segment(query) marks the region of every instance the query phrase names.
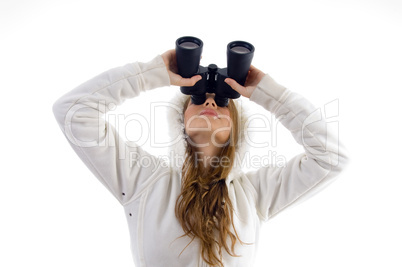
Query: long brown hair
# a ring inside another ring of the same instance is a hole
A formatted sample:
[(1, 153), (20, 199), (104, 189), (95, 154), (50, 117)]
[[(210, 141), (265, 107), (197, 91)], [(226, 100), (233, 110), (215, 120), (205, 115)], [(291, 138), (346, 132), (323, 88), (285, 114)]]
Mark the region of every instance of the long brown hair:
[[(239, 116), (235, 104), (231, 98), (228, 106), (232, 123), (232, 128), (227, 145), (222, 148), (219, 158), (221, 161), (212, 168), (206, 169), (202, 166), (204, 164), (198, 164), (195, 155), (195, 149), (187, 140), (186, 155), (182, 169), (182, 176), (181, 193), (177, 199), (175, 213), (185, 233), (180, 237), (188, 236), (192, 239), (186, 247), (197, 237), (201, 244), (201, 255), (205, 262), (212, 266), (223, 266), (222, 257), (222, 247), (226, 250), (229, 255), (239, 257), (234, 253), (234, 248), (237, 241), (244, 244), (239, 238), (233, 223), (233, 207), (229, 197), (228, 190), (225, 181), (231, 170), (235, 159), (235, 151), (239, 136)], [(186, 111), (190, 98), (188, 98), (184, 104), (183, 113)], [(227, 243), (228, 238), (230, 238), (231, 244), (230, 249)], [(229, 229), (233, 226), (233, 232)]]

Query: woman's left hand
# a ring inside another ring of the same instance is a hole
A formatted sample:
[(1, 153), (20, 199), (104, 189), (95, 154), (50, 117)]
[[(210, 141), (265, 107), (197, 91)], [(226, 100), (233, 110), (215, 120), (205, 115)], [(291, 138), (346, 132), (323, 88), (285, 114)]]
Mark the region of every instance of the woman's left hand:
[(239, 93), (243, 96), (249, 98), (259, 83), (265, 75), (263, 72), (251, 65), (248, 74), (245, 84), (245, 86), (243, 86), (236, 82), (234, 79), (228, 78), (225, 79), (225, 82), (233, 89)]

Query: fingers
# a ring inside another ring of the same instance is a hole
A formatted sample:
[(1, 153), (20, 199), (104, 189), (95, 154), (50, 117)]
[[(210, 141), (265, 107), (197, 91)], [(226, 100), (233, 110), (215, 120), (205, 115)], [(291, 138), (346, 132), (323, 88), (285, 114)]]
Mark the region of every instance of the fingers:
[(245, 88), (239, 84), (233, 79), (229, 78), (226, 78), (225, 81), (230, 87), (242, 95), (243, 95), (243, 94), (245, 90)]
[(247, 95), (246, 88), (237, 83), (234, 79), (228, 78), (224, 80), (226, 81), (225, 82), (233, 89), (243, 96), (248, 97)]

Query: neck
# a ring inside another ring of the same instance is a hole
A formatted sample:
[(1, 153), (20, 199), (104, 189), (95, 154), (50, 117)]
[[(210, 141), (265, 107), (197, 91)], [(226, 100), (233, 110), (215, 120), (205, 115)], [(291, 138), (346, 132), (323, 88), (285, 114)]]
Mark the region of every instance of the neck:
[(195, 157), (196, 163), (197, 164), (201, 164), (204, 169), (208, 170), (212, 167), (217, 167), (219, 164), (219, 158), (222, 148), (216, 146), (212, 144), (209, 144), (209, 145), (201, 147), (196, 147)]

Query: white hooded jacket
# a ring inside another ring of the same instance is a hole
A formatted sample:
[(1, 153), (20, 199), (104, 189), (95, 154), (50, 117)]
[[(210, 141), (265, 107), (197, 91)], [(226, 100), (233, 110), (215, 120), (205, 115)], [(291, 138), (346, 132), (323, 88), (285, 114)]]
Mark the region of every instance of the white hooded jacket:
[[(200, 244), (195, 240), (183, 251), (190, 241), (188, 237), (179, 238), (184, 233), (175, 215), (175, 204), (181, 190), (181, 177), (180, 166), (170, 164), (162, 164), (161, 159), (149, 154), (140, 147), (123, 142), (116, 131), (99, 115), (107, 113), (111, 105), (120, 105), (127, 99), (139, 96), (141, 92), (170, 85), (169, 77), (161, 55), (146, 63), (133, 63), (107, 71), (79, 86), (60, 98), (53, 106), (53, 111), (59, 125), (75, 152), (99, 180), (118, 200), (124, 208), (129, 228), (133, 258), (136, 266), (207, 266), (200, 255)], [(234, 224), (241, 241), (252, 245), (237, 244), (234, 252), (242, 257), (232, 257), (223, 250), (223, 261), (225, 266), (252, 266), (259, 238), (260, 223), (271, 218), (288, 207), (305, 199), (322, 189), (343, 169), (347, 162), (345, 150), (337, 140), (337, 135), (329, 132), (319, 110), (315, 109), (306, 99), (276, 83), (269, 75), (265, 75), (250, 97), (250, 101), (260, 105), (277, 117), (280, 121), (292, 134), (296, 142), (304, 147), (304, 152), (288, 161), (285, 167), (267, 166), (254, 171), (242, 172), (238, 165), (234, 167), (226, 181), (230, 198), (234, 208)], [(181, 113), (174, 112), (169, 115), (169, 121), (172, 125), (170, 133), (173, 138), (179, 136), (179, 140), (172, 149), (177, 153), (184, 155), (183, 127)], [(137, 159), (145, 157), (153, 158), (152, 164), (145, 167), (130, 161), (130, 153), (137, 155)], [(175, 97), (176, 104), (182, 105), (185, 96), (179, 95)], [(241, 112), (242, 126), (247, 119), (246, 112)], [(244, 146), (238, 146), (238, 152), (244, 153)], [(240, 138), (244, 141), (244, 132)]]

